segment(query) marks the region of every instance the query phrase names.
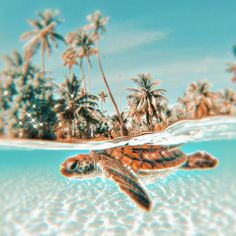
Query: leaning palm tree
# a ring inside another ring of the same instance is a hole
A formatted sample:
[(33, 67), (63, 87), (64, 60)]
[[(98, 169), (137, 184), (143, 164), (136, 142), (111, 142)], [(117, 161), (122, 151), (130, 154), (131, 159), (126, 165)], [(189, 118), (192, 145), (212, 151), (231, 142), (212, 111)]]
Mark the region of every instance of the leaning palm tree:
[(109, 17), (104, 17), (101, 13), (100, 11), (96, 11), (92, 14), (87, 16), (87, 20), (89, 21), (89, 25), (86, 27), (93, 30), (93, 36), (94, 40), (96, 43), (97, 53), (97, 57), (99, 68), (101, 72), (103, 81), (107, 89), (109, 96), (114, 107), (121, 127), (122, 133), (122, 135), (127, 135), (127, 130), (123, 121), (119, 110), (116, 102), (113, 95), (110, 87), (107, 81), (107, 79), (102, 65), (99, 47), (99, 41), (100, 37), (105, 31), (105, 26), (109, 19)]
[(231, 89), (225, 89), (224, 91), (219, 93), (219, 101), (220, 99), (219, 106), (219, 112), (222, 113), (230, 115), (232, 115), (234, 110), (236, 109), (236, 96), (235, 92)]
[(210, 115), (212, 114), (215, 108), (215, 104), (216, 94), (210, 91), (210, 85), (208, 81), (198, 81), (190, 84), (183, 98), (179, 98), (179, 102), (185, 107), (187, 111), (191, 113), (192, 118), (201, 118), (205, 116)]
[(152, 81), (151, 78), (150, 74), (140, 74), (139, 73), (138, 78), (133, 78), (132, 81), (138, 86), (134, 88), (128, 88), (128, 90), (132, 93), (127, 96), (129, 102), (130, 110), (130, 116), (137, 116), (139, 117), (144, 115), (146, 119), (147, 125), (149, 129), (149, 130), (153, 130), (153, 117), (155, 117), (157, 121), (163, 121), (164, 115), (165, 110), (166, 112), (167, 106), (167, 100), (165, 96), (163, 95), (165, 91), (166, 90), (157, 88), (160, 82), (156, 81)]
[(47, 9), (43, 12), (39, 12), (38, 14), (39, 18), (38, 20), (29, 20), (28, 23), (33, 27), (33, 31), (26, 32), (22, 34), (21, 39), (24, 40), (30, 40), (25, 44), (24, 49), (25, 55), (25, 59), (29, 61), (36, 52), (39, 47), (41, 47), (41, 71), (43, 75), (45, 72), (45, 64), (44, 57), (46, 51), (50, 57), (52, 45), (50, 44), (53, 44), (55, 48), (58, 48), (58, 45), (57, 40), (63, 41), (64, 43), (64, 39), (62, 35), (58, 34), (55, 30), (55, 28), (57, 24), (62, 22), (62, 21), (59, 16), (59, 13), (56, 9), (55, 11)]

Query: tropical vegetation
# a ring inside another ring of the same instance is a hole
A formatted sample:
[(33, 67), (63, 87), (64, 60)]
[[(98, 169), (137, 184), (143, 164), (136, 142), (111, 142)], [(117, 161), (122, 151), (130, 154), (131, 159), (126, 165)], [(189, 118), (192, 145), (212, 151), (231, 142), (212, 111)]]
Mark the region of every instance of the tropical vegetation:
[[(230, 63), (230, 64), (227, 70), (229, 70), (227, 71), (233, 74), (232, 81), (234, 83), (236, 83), (236, 63)], [(233, 53), (235, 57), (236, 55), (236, 45), (234, 45), (233, 48)]]
[[(47, 9), (37, 14), (37, 19), (27, 21), (33, 29), (21, 35), (21, 39), (27, 41), (23, 48), (23, 54), (15, 50), (11, 53), (3, 56), (3, 66), (1, 70), (0, 85), (0, 135), (18, 138), (59, 139), (96, 139), (113, 138), (128, 135), (136, 135), (143, 132), (159, 131), (180, 120), (187, 119), (197, 119), (214, 115), (232, 115), (236, 113), (236, 94), (233, 89), (226, 89), (222, 91), (212, 91), (209, 81), (197, 81), (190, 83), (182, 97), (179, 97), (175, 105), (169, 104), (166, 94), (166, 90), (162, 88), (160, 82), (152, 79), (151, 73), (141, 73), (129, 80), (134, 86), (127, 89), (127, 107), (121, 111), (112, 91), (110, 78), (106, 74), (102, 61), (103, 57), (99, 45), (102, 36), (106, 31), (106, 25), (110, 18), (102, 15), (99, 10), (87, 16), (88, 24), (64, 35), (59, 32), (57, 28), (63, 21), (60, 16), (59, 11)], [(64, 66), (68, 71), (64, 78), (51, 78), (50, 74), (45, 67), (47, 59), (45, 56), (46, 52), (50, 57), (53, 47), (58, 51), (62, 47), (61, 59)], [(96, 78), (92, 76), (93, 65), (97, 65), (100, 72), (100, 82), (105, 88), (97, 94), (93, 94), (91, 86)], [(228, 70), (234, 74), (232, 81), (236, 82), (236, 64), (231, 64)], [(109, 114), (105, 108), (109, 103), (113, 105), (114, 114)], [(40, 50), (40, 66), (36, 64), (38, 50)], [(62, 79), (61, 83), (55, 82)]]

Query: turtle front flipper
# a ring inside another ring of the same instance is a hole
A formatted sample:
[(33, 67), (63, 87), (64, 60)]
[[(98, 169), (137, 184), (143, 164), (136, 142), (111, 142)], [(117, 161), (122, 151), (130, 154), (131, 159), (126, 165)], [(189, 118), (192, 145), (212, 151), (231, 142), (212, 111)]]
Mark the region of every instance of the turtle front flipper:
[(197, 151), (199, 152), (196, 152), (187, 156), (187, 160), (180, 168), (185, 170), (200, 169), (209, 169), (217, 167), (218, 161), (215, 157), (208, 153), (201, 151)]
[(108, 159), (102, 159), (98, 162), (101, 168), (105, 173), (107, 178), (110, 178), (118, 184), (119, 188), (132, 200), (140, 207), (144, 210), (146, 211), (150, 211), (152, 205), (151, 198), (142, 185), (140, 181), (133, 172), (133, 171), (128, 168), (121, 163), (120, 161), (113, 159), (112, 160)]

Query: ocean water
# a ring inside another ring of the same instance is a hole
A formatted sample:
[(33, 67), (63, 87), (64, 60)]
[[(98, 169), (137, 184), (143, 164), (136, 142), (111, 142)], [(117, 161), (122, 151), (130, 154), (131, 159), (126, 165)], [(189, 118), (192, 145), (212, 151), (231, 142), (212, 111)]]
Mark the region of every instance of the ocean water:
[[(174, 140), (174, 135), (178, 136), (182, 133), (184, 138), (178, 140), (185, 144), (180, 148), (188, 154), (197, 150), (204, 150), (211, 153), (218, 158), (219, 164), (216, 169), (200, 171), (201, 170), (187, 171), (178, 170), (168, 176), (146, 184), (154, 203), (152, 211), (147, 213), (137, 208), (118, 188), (112, 181), (98, 178), (79, 181), (66, 179), (60, 175), (59, 168), (60, 164), (69, 156), (80, 153), (88, 153), (88, 150), (79, 150), (75, 148), (59, 150), (49, 150), (49, 144), (45, 147), (46, 143), (40, 143), (41, 147), (37, 149), (23, 149), (23, 147), (32, 147), (32, 143), (28, 145), (19, 145), (5, 142), (0, 151), (0, 236), (51, 235), (134, 235), (202, 235), (236, 235), (236, 140), (235, 136), (236, 124), (223, 121), (214, 124), (216, 129), (208, 129), (207, 133), (205, 124), (198, 123), (200, 140), (195, 137), (195, 142), (185, 143), (187, 132), (190, 140), (193, 134), (185, 130), (194, 130), (194, 125), (182, 130), (175, 126), (175, 133), (171, 133), (171, 140)], [(205, 136), (201, 133), (204, 129)]]

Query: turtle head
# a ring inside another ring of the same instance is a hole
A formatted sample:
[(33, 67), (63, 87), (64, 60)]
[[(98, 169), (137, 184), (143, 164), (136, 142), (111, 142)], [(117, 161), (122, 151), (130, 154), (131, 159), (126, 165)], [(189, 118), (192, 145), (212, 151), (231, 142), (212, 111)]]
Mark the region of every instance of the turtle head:
[(97, 168), (93, 158), (89, 155), (82, 154), (72, 157), (69, 158), (64, 161), (61, 166), (60, 169), (62, 175), (68, 178), (76, 178), (78, 179), (88, 177), (94, 173)]

